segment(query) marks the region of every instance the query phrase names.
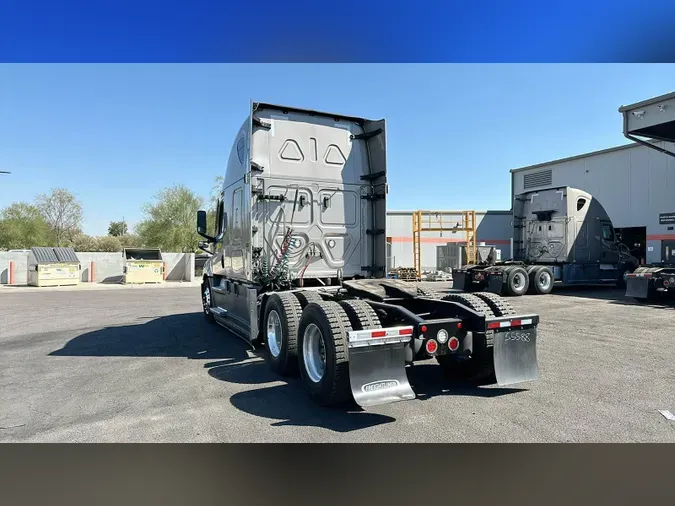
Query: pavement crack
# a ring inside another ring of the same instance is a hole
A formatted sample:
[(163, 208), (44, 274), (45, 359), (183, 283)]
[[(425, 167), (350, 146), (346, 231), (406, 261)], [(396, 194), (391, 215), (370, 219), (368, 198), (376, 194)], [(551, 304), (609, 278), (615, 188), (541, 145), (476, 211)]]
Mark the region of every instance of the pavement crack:
[(26, 425), (27, 424), (24, 423), (20, 424), (0, 427), (0, 430), (5, 430), (22, 427)]

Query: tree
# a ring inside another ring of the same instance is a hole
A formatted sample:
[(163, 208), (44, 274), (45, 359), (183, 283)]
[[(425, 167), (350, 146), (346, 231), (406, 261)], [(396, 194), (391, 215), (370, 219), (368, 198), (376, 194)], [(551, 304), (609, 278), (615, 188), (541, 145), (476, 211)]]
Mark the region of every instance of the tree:
[(120, 240), (117, 236), (106, 236), (98, 237), (96, 241), (96, 251), (103, 252), (122, 252), (122, 245)]
[(36, 246), (46, 246), (52, 244), (53, 238), (49, 225), (37, 207), (28, 203), (20, 202), (12, 204), (0, 212), (0, 248), (13, 249), (24, 249)]
[(209, 206), (210, 204), (209, 210), (215, 213), (218, 203), (220, 196), (220, 194), (224, 180), (224, 176), (217, 176), (215, 179), (214, 185), (212, 188), (211, 193), (209, 199)]
[(184, 185), (177, 185), (160, 191), (155, 198), (155, 202), (144, 206), (144, 211), (147, 216), (136, 228), (141, 239), (147, 246), (160, 248), (165, 251), (195, 252), (198, 246), (199, 238), (196, 228), (196, 216), (203, 203), (203, 199), (198, 196)]
[(213, 236), (215, 233), (215, 219), (218, 203), (220, 198), (220, 194), (224, 180), (224, 176), (217, 176), (215, 179), (209, 198), (209, 208), (205, 211), (207, 211), (207, 229)]
[(71, 245), (76, 252), (94, 252), (98, 251), (96, 238), (85, 234), (77, 234), (72, 240)]
[(36, 204), (42, 214), (54, 233), (57, 246), (61, 246), (64, 239), (71, 239), (80, 231), (82, 220), (82, 205), (70, 192), (64, 189), (58, 188), (52, 190), (50, 194), (42, 194), (37, 197)]
[(108, 230), (108, 235), (118, 237), (126, 235), (128, 232), (127, 224), (123, 221), (111, 221)]

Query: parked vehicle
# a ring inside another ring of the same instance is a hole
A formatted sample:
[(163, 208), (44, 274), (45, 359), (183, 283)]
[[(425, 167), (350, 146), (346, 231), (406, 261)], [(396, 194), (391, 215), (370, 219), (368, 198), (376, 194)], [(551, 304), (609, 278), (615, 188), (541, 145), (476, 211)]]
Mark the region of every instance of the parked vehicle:
[(299, 374), (310, 397), (320, 405), (331, 405), (354, 399), (361, 407), (415, 398), (407, 378), (406, 364), (433, 357), (448, 374), (508, 385), (538, 378), (536, 343), (539, 315), (533, 314), (518, 315), (504, 299), (492, 294), (451, 294), (442, 296), (416, 288), (414, 284), (387, 278), (386, 215), (387, 180), (385, 122), (263, 103), (252, 103), (250, 114), (235, 137), (217, 207), (215, 232), (207, 231), (205, 210), (198, 213), (197, 230), (206, 240), (199, 246), (210, 255), (204, 266), (202, 301), (205, 318), (228, 328), (250, 343), (263, 346), (270, 369), (282, 376)]
[[(620, 107), (619, 111), (623, 117), (623, 133), (626, 138), (669, 156), (675, 157), (675, 152), (640, 138), (641, 137), (675, 143), (675, 93), (670, 93), (636, 103)], [(659, 239), (663, 254), (660, 262), (654, 262), (640, 266), (627, 277), (626, 295), (642, 302), (652, 301), (663, 296), (675, 297), (675, 234), (670, 233)], [(664, 228), (675, 223), (667, 218), (672, 217), (672, 213), (666, 213), (665, 222), (659, 216), (659, 222)], [(667, 229), (672, 230), (672, 226)]]
[(527, 293), (548, 295), (556, 284), (568, 285), (609, 284), (623, 286), (628, 273), (633, 272), (638, 265), (638, 259), (631, 255), (628, 247), (618, 241), (611, 220), (601, 203), (587, 192), (567, 186), (525, 192), (516, 196), (513, 208), (513, 230), (514, 258), (503, 262), (497, 262), (492, 259), (477, 265), (469, 265), (453, 272), (453, 287), (468, 292), (486, 291), (518, 297)]

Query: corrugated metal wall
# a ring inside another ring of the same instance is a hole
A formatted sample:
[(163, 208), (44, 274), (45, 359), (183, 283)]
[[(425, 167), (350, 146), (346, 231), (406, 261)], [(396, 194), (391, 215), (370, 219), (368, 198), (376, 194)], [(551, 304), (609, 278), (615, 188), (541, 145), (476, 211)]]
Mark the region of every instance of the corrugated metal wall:
[[(647, 227), (647, 262), (657, 262), (661, 260), (661, 240), (675, 240), (675, 230), (668, 230), (669, 225), (659, 225), (659, 213), (675, 212), (675, 158), (641, 145), (628, 146), (550, 163), (531, 168), (514, 171), (512, 195), (539, 187), (528, 184), (549, 179), (552, 186), (571, 186), (587, 191), (600, 201), (607, 211), (616, 228), (631, 227)], [(659, 142), (660, 146), (675, 151), (675, 145)]]
[[(397, 267), (413, 267), (412, 220), (412, 211), (389, 211), (387, 217), (387, 235), (391, 243), (389, 250), (390, 254), (390, 268)], [(512, 215), (510, 211), (484, 211), (477, 213), (477, 242), (481, 241), (495, 246), (501, 250), (503, 258), (507, 258), (510, 254), (511, 225)], [(450, 242), (465, 243), (466, 237), (464, 232), (431, 232), (422, 234), (421, 255), (422, 270), (436, 270), (437, 256), (437, 248)], [(443, 216), (444, 226), (447, 217), (449, 226), (458, 222), (462, 219), (458, 216)]]

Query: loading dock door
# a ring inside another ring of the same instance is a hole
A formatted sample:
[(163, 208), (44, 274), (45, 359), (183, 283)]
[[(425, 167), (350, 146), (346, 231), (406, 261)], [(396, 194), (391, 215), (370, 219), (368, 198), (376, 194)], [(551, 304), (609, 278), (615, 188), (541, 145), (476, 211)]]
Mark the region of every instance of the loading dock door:
[(635, 256), (641, 262), (646, 260), (646, 238), (647, 236), (646, 227), (626, 227), (622, 228), (617, 228), (615, 231), (620, 242), (626, 246), (633, 256)]

